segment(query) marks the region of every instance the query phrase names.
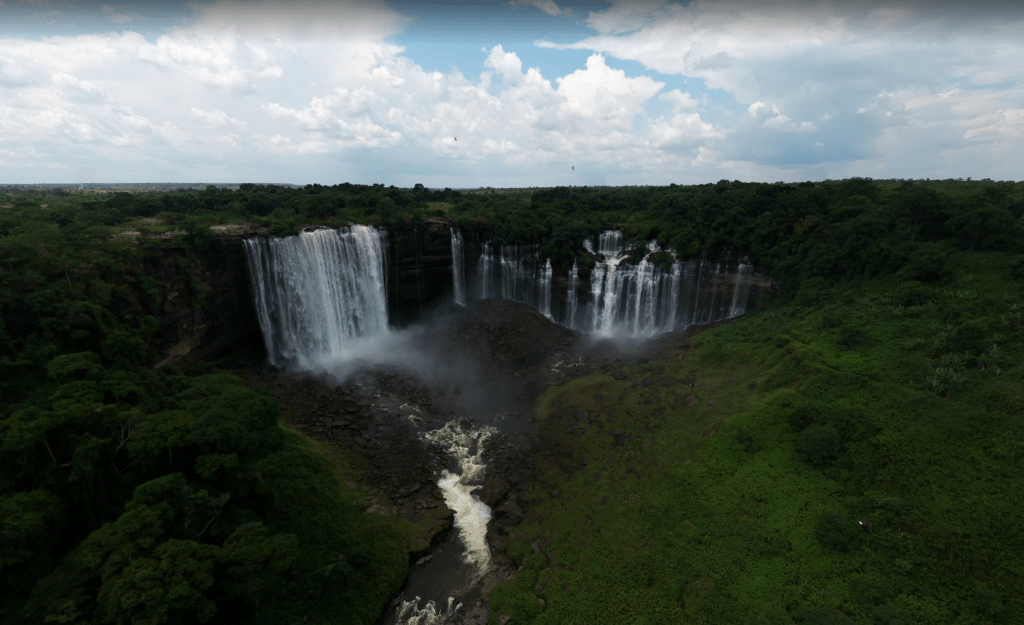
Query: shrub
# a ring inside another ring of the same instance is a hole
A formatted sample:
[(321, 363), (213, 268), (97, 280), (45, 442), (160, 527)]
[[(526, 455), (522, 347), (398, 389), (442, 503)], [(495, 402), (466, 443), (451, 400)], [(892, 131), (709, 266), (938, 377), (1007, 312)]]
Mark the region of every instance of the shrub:
[(917, 250), (910, 254), (906, 264), (899, 270), (898, 275), (905, 279), (929, 282), (944, 277), (945, 273), (947, 254), (940, 244), (932, 243), (924, 243), (919, 246)]
[(826, 513), (819, 517), (816, 528), (816, 536), (821, 544), (829, 550), (840, 552), (848, 552), (853, 550), (859, 545), (861, 537), (861, 530), (857, 524), (836, 513)]
[(902, 282), (898, 286), (894, 294), (897, 304), (904, 306), (917, 306), (925, 304), (932, 298), (932, 292), (920, 282), (911, 280)]
[(859, 326), (851, 325), (841, 325), (838, 330), (836, 341), (837, 344), (845, 347), (851, 347), (862, 342), (865, 335)]
[(821, 277), (814, 277), (803, 281), (800, 285), (800, 290), (797, 299), (797, 303), (802, 306), (814, 306), (823, 300), (830, 294), (830, 290), (825, 279)]
[(812, 427), (808, 429), (802, 434), (799, 445), (799, 452), (803, 460), (816, 467), (828, 466), (838, 458), (841, 445), (841, 437), (834, 427), (825, 425)]
[(837, 609), (825, 607), (817, 607), (813, 608), (802, 608), (797, 610), (792, 613), (794, 620), (801, 625), (855, 625), (855, 622)]
[(1011, 275), (1015, 278), (1020, 279), (1024, 279), (1024, 256), (1019, 256), (1011, 265)]

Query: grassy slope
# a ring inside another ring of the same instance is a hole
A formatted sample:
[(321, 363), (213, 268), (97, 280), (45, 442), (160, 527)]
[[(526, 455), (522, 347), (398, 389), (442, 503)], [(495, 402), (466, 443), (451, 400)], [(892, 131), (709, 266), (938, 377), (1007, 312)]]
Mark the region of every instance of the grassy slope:
[[(999, 254), (957, 254), (950, 259), (955, 278), (938, 285), (910, 291), (889, 278), (841, 286), (808, 305), (752, 314), (698, 336), (693, 350), (633, 369), (631, 379), (696, 376), (698, 404), (689, 408), (675, 399), (690, 395), (689, 384), (654, 390), (666, 410), (660, 416), (640, 395), (652, 390), (599, 373), (550, 390), (538, 405), (546, 454), (541, 458), (548, 485), (530, 492), (529, 514), (509, 547), (526, 568), (493, 594), (494, 620), (511, 613), (514, 623), (846, 623), (1021, 623), (1024, 613), (1020, 590), (1024, 585), (1024, 503), (1024, 419), (1022, 415), (1022, 330), (1012, 329), (1024, 284), (1010, 280), (1009, 257)], [(802, 433), (821, 424), (835, 428), (842, 443), (837, 459), (820, 468), (801, 459)], [(845, 519), (846, 551), (827, 548), (818, 535), (819, 518), (831, 512)], [(586, 420), (598, 414), (607, 426), (636, 434), (625, 448)], [(874, 522), (873, 535), (860, 532), (854, 522), (863, 516)], [(981, 370), (976, 357), (994, 344), (1000, 346)], [(536, 544), (552, 558), (534, 553), (531, 542)]]

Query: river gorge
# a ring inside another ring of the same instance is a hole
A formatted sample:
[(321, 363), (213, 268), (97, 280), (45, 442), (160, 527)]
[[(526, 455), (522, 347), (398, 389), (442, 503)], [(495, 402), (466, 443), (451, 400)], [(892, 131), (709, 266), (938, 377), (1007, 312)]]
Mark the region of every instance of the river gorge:
[(700, 327), (734, 318), (758, 303), (772, 283), (742, 259), (731, 257), (680, 259), (652, 242), (628, 247), (622, 233), (612, 229), (582, 243), (584, 261), (556, 271), (535, 245), (492, 245), (481, 232), (432, 221), (389, 230), (357, 225), (339, 229), (308, 227), (297, 236), (275, 237), (246, 225), (221, 226), (211, 247), (184, 260), (166, 248), (146, 268), (158, 285), (163, 306), (151, 344), (163, 364), (186, 365), (233, 354), (247, 382), (273, 392), (287, 412), (289, 426), (366, 458), (362, 481), (368, 513), (403, 517), (423, 529), (421, 544), (411, 554), (409, 579), (380, 622), (416, 625), (487, 622), (487, 594), (494, 584), (515, 574), (511, 559), (501, 550), (524, 513), (517, 496), (529, 488), (535, 474), (535, 401), (545, 389), (601, 367), (624, 367), (676, 343)]

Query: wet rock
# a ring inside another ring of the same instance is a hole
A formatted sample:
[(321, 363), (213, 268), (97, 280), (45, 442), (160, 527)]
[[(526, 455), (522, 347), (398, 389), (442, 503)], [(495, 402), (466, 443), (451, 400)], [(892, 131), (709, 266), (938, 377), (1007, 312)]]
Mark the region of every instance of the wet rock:
[(510, 488), (509, 482), (499, 475), (495, 475), (488, 478), (485, 483), (479, 494), (480, 501), (491, 507), (495, 507), (505, 496), (508, 492)]

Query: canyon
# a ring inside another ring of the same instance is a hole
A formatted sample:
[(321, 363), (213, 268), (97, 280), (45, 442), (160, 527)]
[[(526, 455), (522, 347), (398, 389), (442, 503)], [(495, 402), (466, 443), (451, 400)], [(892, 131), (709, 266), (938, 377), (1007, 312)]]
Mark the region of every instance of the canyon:
[[(160, 365), (190, 366), (231, 356), (232, 368), (254, 387), (266, 389), (281, 402), (286, 425), (363, 459), (363, 469), (349, 486), (366, 492), (367, 513), (402, 517), (415, 526), (420, 540), (410, 551), (411, 570), (406, 586), (382, 618), (385, 623), (485, 623), (489, 590), (516, 572), (503, 547), (525, 513), (518, 500), (535, 479), (534, 403), (546, 388), (595, 371), (638, 363), (700, 328), (732, 318), (759, 304), (773, 282), (731, 256), (677, 260), (653, 243), (629, 247), (621, 232), (611, 230), (583, 242), (586, 264), (556, 271), (535, 245), (491, 245), (482, 230), (429, 221), (386, 230), (362, 226), (334, 229), (311, 226), (296, 236), (280, 238), (251, 225), (222, 227), (206, 250), (162, 248), (147, 257), (144, 272), (156, 282), (161, 306), (151, 344)], [(134, 307), (142, 310), (144, 295), (135, 292)]]

